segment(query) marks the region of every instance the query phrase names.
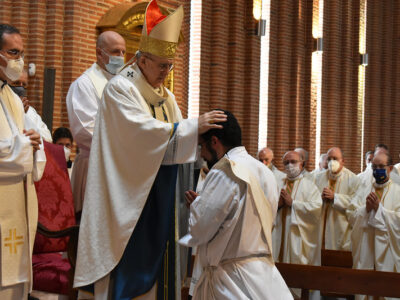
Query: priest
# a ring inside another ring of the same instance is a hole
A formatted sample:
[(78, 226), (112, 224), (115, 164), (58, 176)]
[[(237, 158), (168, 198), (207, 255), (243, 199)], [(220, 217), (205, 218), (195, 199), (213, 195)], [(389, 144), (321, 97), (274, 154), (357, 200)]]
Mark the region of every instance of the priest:
[(285, 173), (279, 170), (274, 164), (274, 154), (271, 148), (265, 147), (259, 151), (258, 156), (259, 161), (266, 165), (266, 166), (270, 168), (270, 169), (274, 175), (278, 184), (279, 192), (281, 188), (280, 183), (282, 183), (284, 178), (286, 177)]
[(274, 228), (272, 233), (274, 250), (274, 260), (280, 262), (299, 264), (303, 264), (320, 265), (320, 257), (319, 228), (322, 206), (322, 200), (318, 189), (315, 185), (309, 178), (302, 175), (303, 164), (301, 155), (297, 152), (293, 151), (289, 151), (283, 157), (283, 164), (285, 167), (286, 177), (282, 182), (283, 187), (280, 192), (278, 210)]
[(321, 245), (322, 249), (349, 251), (351, 250), (350, 234), (351, 230), (346, 215), (346, 210), (350, 204), (350, 200), (355, 194), (358, 188), (359, 181), (356, 175), (344, 166), (344, 158), (341, 149), (337, 147), (333, 147), (327, 152), (328, 156), (328, 169), (319, 173), (315, 176), (315, 182), (320, 191), (323, 202), (322, 215), (320, 226), (321, 226)]
[(77, 261), (74, 283), (75, 288), (94, 284), (94, 299), (154, 299), (176, 299), (175, 286), (179, 285), (175, 280), (176, 276), (175, 263), (176, 220), (174, 200), (177, 169), (177, 164), (193, 162), (196, 157), (198, 135), (212, 128), (221, 128), (216, 122), (224, 121), (227, 117), (221, 112), (212, 112), (201, 115), (198, 119), (183, 119), (174, 96), (163, 84), (166, 77), (172, 69), (183, 16), (183, 6), (166, 16), (162, 13), (155, 0), (147, 5), (140, 44), (135, 63), (129, 64), (106, 85), (97, 115), (91, 149), (87, 182), (79, 237)]
[(78, 154), (75, 159), (71, 179), (72, 190), (74, 198), (74, 206), (79, 220), (83, 203), (86, 183), (90, 150), (98, 107), (102, 96), (103, 90), (108, 81), (111, 79), (124, 64), (124, 57), (126, 50), (125, 40), (122, 36), (113, 31), (105, 31), (99, 35), (96, 44), (96, 61), (79, 77), (72, 83), (69, 89), (66, 100), (70, 129), (74, 139), (79, 149)]
[(9, 300), (27, 299), (28, 293), (32, 287), (32, 254), (38, 216), (38, 203), (33, 180), (40, 180), (45, 166), (45, 156), (40, 135), (31, 125), (29, 120), (24, 112), (24, 108), (19, 96), (14, 93), (8, 83), (15, 81), (21, 76), (24, 64), (24, 50), (22, 38), (18, 29), (10, 25), (0, 23), (0, 170), (0, 228), (1, 248), (0, 253), (1, 257), (0, 270), (1, 274), (0, 289), (0, 299)]
[(391, 272), (399, 272), (400, 268), (400, 251), (399, 247), (400, 231), (400, 186), (392, 182), (390, 175), (393, 167), (390, 155), (384, 151), (375, 155), (372, 161), (372, 166), (374, 182), (368, 186), (363, 187), (362, 189), (352, 201), (347, 210), (349, 221), (353, 227), (353, 231), (351, 236), (353, 261), (353, 267), (357, 269), (366, 269)]

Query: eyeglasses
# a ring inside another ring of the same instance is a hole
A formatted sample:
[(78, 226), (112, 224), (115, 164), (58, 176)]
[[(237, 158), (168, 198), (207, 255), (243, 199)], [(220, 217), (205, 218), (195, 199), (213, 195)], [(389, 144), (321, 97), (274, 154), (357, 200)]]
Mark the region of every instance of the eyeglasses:
[[(172, 63), (159, 63), (158, 65), (158, 69), (159, 67), (160, 71), (163, 71), (168, 70), (168, 72), (172, 71), (174, 67), (174, 64)], [(157, 61), (149, 56), (146, 55), (144, 56), (154, 62), (155, 62)]]
[(22, 52), (16, 49), (11, 49), (7, 50), (0, 50), (1, 51), (5, 52), (14, 59), (24, 58), (24, 54), (23, 50)]
[(300, 162), (297, 160), (286, 160), (284, 161), (283, 162), (283, 163), (285, 166), (291, 163), (292, 164), (296, 164)]
[(372, 168), (374, 170), (379, 169), (383, 169), (389, 165), (374, 165), (373, 163)]

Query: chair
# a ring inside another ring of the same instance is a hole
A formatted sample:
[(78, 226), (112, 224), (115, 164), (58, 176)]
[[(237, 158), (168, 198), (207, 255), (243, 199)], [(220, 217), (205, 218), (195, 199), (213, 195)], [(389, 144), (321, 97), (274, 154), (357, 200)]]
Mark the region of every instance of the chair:
[[(76, 225), (73, 196), (65, 159), (63, 147), (45, 142), (44, 147), (47, 161), (43, 176), (41, 180), (35, 184), (38, 200), (39, 214), (38, 221), (39, 221), (37, 234), (35, 240), (32, 260), (33, 266), (33, 290), (62, 295), (68, 295), (69, 299), (76, 299), (76, 293), (72, 288), (79, 226)], [(62, 254), (68, 251), (68, 259)]]

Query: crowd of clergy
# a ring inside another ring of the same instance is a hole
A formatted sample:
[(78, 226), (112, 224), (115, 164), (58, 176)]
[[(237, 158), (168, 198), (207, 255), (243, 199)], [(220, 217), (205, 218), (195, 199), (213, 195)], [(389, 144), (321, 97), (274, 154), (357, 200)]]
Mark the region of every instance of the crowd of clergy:
[[(260, 149), (257, 160), (249, 155), (241, 143), (241, 129), (235, 117), (227, 111), (216, 110), (203, 114), (197, 119), (183, 119), (173, 94), (162, 85), (172, 66), (183, 17), (182, 6), (168, 16), (163, 16), (154, 0), (147, 7), (140, 48), (133, 60), (124, 65), (125, 41), (117, 32), (107, 31), (99, 35), (96, 46), (96, 62), (71, 84), (66, 101), (71, 132), (66, 128), (57, 129), (52, 136), (36, 111), (30, 106), (25, 94), (27, 77), (23, 70), (23, 45), (20, 33), (15, 27), (1, 23), (0, 78), (3, 82), (0, 91), (0, 192), (2, 204), (0, 210), (1, 239), (7, 241), (7, 234), (20, 238), (20, 248), (8, 249), (6, 243), (1, 246), (1, 274), (0, 299), (25, 299), (31, 288), (31, 268), (21, 267), (30, 260), (37, 223), (37, 202), (33, 182), (40, 180), (46, 161), (43, 146), (43, 139), (63, 145), (69, 167), (72, 142), (80, 148), (73, 165), (71, 180), (77, 218), (81, 223), (74, 286), (86, 290), (79, 294), (82, 299), (114, 299), (129, 299), (125, 295), (143, 296), (146, 300), (176, 295), (166, 288), (157, 290), (157, 285), (175, 287), (173, 280), (169, 282), (159, 276), (169, 274), (176, 264), (174, 260), (163, 261), (164, 253), (175, 253), (176, 236), (172, 235), (175, 215), (174, 199), (178, 165), (199, 159), (198, 144), (201, 148), (201, 155), (210, 166), (201, 168), (198, 189), (204, 183), (201, 194), (189, 191), (186, 197), (190, 205), (189, 232), (180, 241), (181, 246), (198, 246), (203, 273), (194, 275), (200, 282), (195, 290), (195, 299), (241, 299), (249, 293), (251, 299), (278, 299), (291, 299), (289, 292), (272, 261), (297, 264), (320, 265), (323, 249), (352, 252), (354, 268), (393, 272), (400, 269), (400, 164), (394, 165), (387, 145), (379, 144), (365, 155), (366, 170), (356, 175), (347, 168), (343, 151), (334, 145), (320, 159), (319, 168), (308, 172), (308, 152), (300, 147), (286, 153), (282, 158), (283, 171), (274, 166), (276, 159), (271, 148)], [(242, 267), (240, 277), (233, 268), (235, 264)]]
[(308, 154), (306, 150), (298, 148), (293, 151), (289, 151), (283, 156), (282, 161), (284, 168), (283, 172), (276, 168), (274, 164), (274, 155), (272, 150), (268, 148), (262, 149), (258, 155), (259, 160), (269, 167), (275, 176), (280, 192), (278, 211), (273, 230), (274, 261), (299, 264), (321, 265), (321, 250), (327, 249), (353, 252), (353, 268), (395, 272), (400, 270), (400, 254), (399, 250), (400, 226), (400, 163), (394, 165), (387, 146), (383, 144), (377, 144), (374, 151), (368, 151), (365, 155), (365, 170), (357, 175), (345, 167), (345, 159), (342, 149), (333, 146), (327, 153), (321, 155), (318, 168), (311, 172), (307, 171)]

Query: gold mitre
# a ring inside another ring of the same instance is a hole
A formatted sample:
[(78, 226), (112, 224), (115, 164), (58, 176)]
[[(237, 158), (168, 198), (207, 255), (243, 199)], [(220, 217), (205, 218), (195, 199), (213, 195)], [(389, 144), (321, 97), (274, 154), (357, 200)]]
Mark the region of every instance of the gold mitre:
[(142, 33), (139, 48), (140, 51), (150, 53), (157, 56), (170, 59), (174, 58), (178, 42), (184, 13), (183, 11), (183, 7), (181, 6), (172, 13), (167, 16), (163, 15), (155, 0), (151, 0), (146, 9)]

